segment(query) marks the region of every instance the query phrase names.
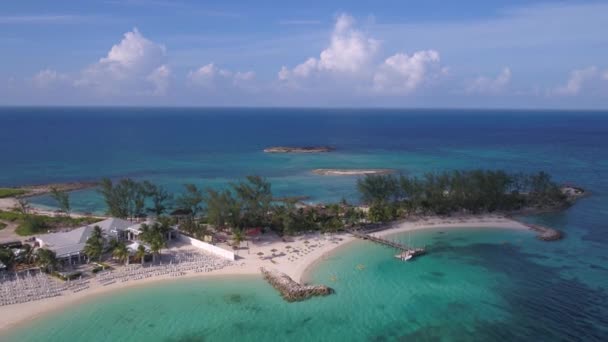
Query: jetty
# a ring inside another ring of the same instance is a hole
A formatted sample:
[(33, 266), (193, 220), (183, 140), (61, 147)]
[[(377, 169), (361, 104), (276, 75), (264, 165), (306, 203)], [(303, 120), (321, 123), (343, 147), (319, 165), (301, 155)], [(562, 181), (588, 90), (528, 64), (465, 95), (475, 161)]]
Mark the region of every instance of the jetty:
[(561, 231), (551, 228), (534, 224), (524, 223), (529, 229), (534, 231), (538, 233), (536, 238), (543, 241), (555, 241), (559, 240), (563, 238), (563, 234)]
[(261, 266), (260, 270), (265, 280), (267, 280), (282, 296), (285, 300), (289, 302), (302, 301), (310, 298), (314, 296), (326, 296), (335, 293), (333, 289), (324, 285), (303, 285), (296, 282), (286, 274), (276, 271), (270, 271)]
[(272, 146), (274, 147), (265, 148), (264, 151), (266, 153), (322, 153), (331, 152), (335, 150), (335, 148), (330, 146), (305, 146), (301, 147), (291, 146)]
[(389, 247), (397, 249), (410, 255), (414, 257), (424, 254), (426, 252), (424, 248), (416, 248), (408, 246), (404, 244), (378, 237), (368, 234), (352, 230), (349, 232), (354, 236), (361, 239), (370, 241)]

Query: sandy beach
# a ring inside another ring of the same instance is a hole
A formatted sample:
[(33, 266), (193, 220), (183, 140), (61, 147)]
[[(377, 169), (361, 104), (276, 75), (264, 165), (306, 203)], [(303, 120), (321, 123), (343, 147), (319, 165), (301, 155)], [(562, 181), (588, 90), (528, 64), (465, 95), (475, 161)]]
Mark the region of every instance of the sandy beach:
[[(249, 249), (246, 248), (247, 243), (243, 243), (241, 248), (238, 252), (238, 258), (233, 265), (207, 273), (199, 273), (189, 272), (180, 277), (161, 276), (125, 282), (118, 282), (110, 285), (104, 286), (91, 282), (91, 286), (88, 290), (30, 302), (4, 306), (0, 307), (0, 330), (6, 329), (48, 313), (65, 308), (110, 292), (139, 287), (154, 283), (169, 282), (189, 278), (199, 278), (237, 276), (260, 276), (260, 267), (277, 270), (288, 275), (300, 283), (306, 279), (306, 275), (317, 263), (321, 262), (337, 249), (351, 243), (355, 238), (347, 233), (327, 235), (311, 234), (295, 237), (285, 241), (276, 236), (268, 235), (257, 241), (248, 241)], [(385, 236), (410, 231), (434, 228), (494, 228), (527, 230), (529, 228), (518, 222), (501, 216), (488, 215), (462, 218), (429, 218), (416, 221), (407, 221), (392, 223), (388, 229), (373, 234), (379, 236)], [(270, 259), (271, 254), (279, 255)], [(301, 253), (293, 253), (297, 249)], [(189, 246), (184, 248), (193, 248)]]

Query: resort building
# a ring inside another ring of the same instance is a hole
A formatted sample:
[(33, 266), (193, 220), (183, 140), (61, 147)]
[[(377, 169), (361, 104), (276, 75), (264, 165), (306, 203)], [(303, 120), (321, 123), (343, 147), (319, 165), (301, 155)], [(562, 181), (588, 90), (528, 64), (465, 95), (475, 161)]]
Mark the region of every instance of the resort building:
[[(107, 240), (114, 239), (121, 241), (132, 241), (136, 242), (141, 232), (141, 227), (142, 223), (134, 223), (123, 219), (115, 218), (108, 218), (108, 219), (92, 224), (64, 232), (46, 234), (35, 238), (40, 247), (49, 249), (55, 252), (57, 259), (66, 263), (71, 264), (83, 262), (86, 258), (84, 251), (86, 243), (93, 233), (95, 225), (100, 227), (103, 235)], [(167, 235), (167, 240), (171, 240), (176, 237), (177, 231), (171, 230)], [(145, 223), (150, 224), (153, 222), (146, 222)]]

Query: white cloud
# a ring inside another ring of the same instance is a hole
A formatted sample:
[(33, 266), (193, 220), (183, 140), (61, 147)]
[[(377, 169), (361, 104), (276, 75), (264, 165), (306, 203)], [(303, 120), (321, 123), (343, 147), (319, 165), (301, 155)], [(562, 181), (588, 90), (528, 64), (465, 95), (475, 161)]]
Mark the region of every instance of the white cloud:
[(110, 49), (106, 57), (101, 58), (98, 62), (90, 66), (83, 71), (80, 78), (75, 81), (76, 86), (95, 90), (101, 93), (125, 93), (152, 94), (161, 95), (165, 93), (167, 89), (170, 70), (166, 63), (166, 50), (164, 46), (146, 39), (136, 28), (124, 34), (124, 38)]
[(298, 65), (291, 70), (284, 66), (279, 73), (279, 80), (287, 80), (293, 78), (307, 78), (318, 72), (344, 73), (355, 74), (364, 70), (372, 61), (379, 48), (379, 41), (369, 38), (364, 34), (354, 28), (354, 20), (350, 15), (342, 14), (337, 18), (331, 38), (329, 46), (320, 53), (319, 58), (310, 57), (303, 63)]
[(157, 95), (165, 95), (167, 91), (169, 84), (169, 80), (171, 76), (171, 71), (167, 65), (162, 65), (154, 70), (146, 79), (154, 84), (155, 88), (153, 92)]
[(510, 68), (506, 67), (494, 78), (490, 78), (483, 76), (481, 76), (470, 82), (466, 88), (467, 93), (496, 94), (502, 92), (507, 87), (511, 80), (512, 74)]
[(579, 94), (587, 84), (601, 79), (602, 77), (600, 70), (596, 66), (592, 66), (584, 69), (578, 69), (571, 72), (568, 80), (566, 84), (561, 86), (557, 87), (554, 92), (559, 95), (567, 95), (571, 96)]
[(392, 94), (408, 94), (431, 81), (436, 80), (448, 70), (440, 66), (440, 53), (434, 50), (427, 50), (417, 51), (410, 55), (403, 53), (397, 53), (382, 61), (378, 61), (378, 56), (380, 44), (378, 40), (369, 37), (355, 27), (355, 21), (351, 16), (344, 14), (337, 17), (328, 47), (321, 51), (318, 58), (312, 57), (291, 69), (283, 66), (278, 74), (278, 79), (293, 89), (299, 89), (306, 88), (327, 90), (329, 86), (334, 90), (364, 92), (377, 94), (381, 93)]
[(33, 86), (40, 88), (47, 88), (61, 83), (65, 83), (69, 81), (69, 77), (67, 75), (63, 74), (51, 69), (46, 69), (41, 71), (32, 78)]
[(253, 71), (241, 72), (235, 72), (217, 67), (214, 63), (210, 63), (195, 70), (192, 70), (188, 73), (187, 78), (192, 85), (210, 88), (233, 86), (245, 86), (255, 79), (255, 74)]
[(429, 80), (429, 78), (434, 77), (442, 72), (439, 64), (440, 60), (440, 55), (436, 50), (417, 51), (410, 56), (402, 53), (398, 53), (386, 59), (382, 65), (380, 65), (373, 78), (373, 86), (374, 90), (382, 92), (401, 93), (410, 93)]

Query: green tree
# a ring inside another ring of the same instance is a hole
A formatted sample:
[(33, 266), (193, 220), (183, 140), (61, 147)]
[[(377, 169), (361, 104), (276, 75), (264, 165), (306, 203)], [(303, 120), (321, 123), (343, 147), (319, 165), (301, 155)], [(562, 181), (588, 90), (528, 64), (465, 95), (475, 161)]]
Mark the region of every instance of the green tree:
[(108, 214), (115, 217), (124, 218), (132, 218), (145, 216), (144, 212), (145, 202), (147, 195), (144, 185), (129, 178), (121, 179), (118, 183), (114, 184), (110, 179), (104, 178), (100, 183), (98, 192), (104, 197), (104, 200), (108, 209)]
[(241, 217), (246, 225), (257, 226), (269, 224), (268, 214), (272, 200), (271, 184), (263, 178), (259, 176), (247, 176), (246, 180), (232, 185), (234, 191), (237, 197), (240, 201)]
[[(230, 191), (226, 190), (220, 192), (209, 188), (206, 190), (207, 194), (206, 201), (206, 210), (208, 223), (215, 225), (217, 227), (222, 227), (229, 223), (235, 227), (236, 222), (232, 216), (234, 213), (234, 209), (237, 204), (237, 202)], [(240, 216), (240, 213), (236, 214)]]
[(147, 255), (146, 250), (144, 246), (140, 244), (137, 249), (135, 255), (136, 258), (140, 259), (142, 265), (144, 264), (146, 253)]
[(153, 262), (156, 262), (156, 258), (160, 253), (162, 249), (166, 247), (166, 239), (165, 237), (170, 228), (166, 223), (156, 222), (151, 225), (142, 224), (141, 228), (142, 232), (140, 235), (142, 240), (149, 245), (153, 256)]
[(156, 185), (147, 181), (143, 181), (142, 185), (147, 196), (151, 198), (152, 206), (148, 208), (147, 207), (147, 211), (153, 213), (156, 217), (160, 217), (168, 210), (169, 204), (173, 197), (164, 187)]
[(193, 217), (196, 217), (202, 210), (202, 205), (205, 199), (203, 193), (196, 185), (192, 184), (184, 184), (185, 192), (178, 197), (176, 201), (178, 207), (185, 210), (188, 210)]
[(233, 232), (233, 247), (238, 250), (239, 249), (241, 244), (244, 240), (245, 239), (245, 235), (243, 231), (240, 229), (234, 229)]
[(0, 248), (0, 262), (1, 262), (5, 265), (7, 270), (12, 268), (14, 266), (15, 262), (15, 256), (11, 249), (7, 248)]
[(28, 200), (24, 198), (18, 198), (17, 200), (17, 204), (15, 208), (16, 210), (25, 216), (27, 216), (28, 215), (31, 208), (31, 206)]
[(71, 209), (69, 195), (67, 192), (61, 191), (59, 190), (55, 187), (51, 187), (51, 189), (50, 196), (56, 201), (58, 206), (62, 212), (69, 216), (70, 214)]
[(87, 240), (84, 247), (84, 253), (87, 255), (89, 263), (92, 260), (100, 260), (103, 253), (104, 241), (102, 231), (99, 226), (95, 226), (91, 235)]
[(125, 262), (127, 265), (129, 262), (129, 258), (130, 254), (127, 247), (124, 242), (118, 242), (112, 251), (112, 256), (121, 262)]
[(56, 267), (57, 263), (55, 252), (47, 249), (42, 248), (37, 250), (36, 257), (36, 264), (42, 269), (46, 272), (53, 272)]
[(366, 177), (360, 178), (357, 182), (357, 186), (363, 202), (368, 204), (377, 203), (382, 203), (392, 201), (399, 197), (400, 191), (397, 180), (391, 175), (367, 175)]

